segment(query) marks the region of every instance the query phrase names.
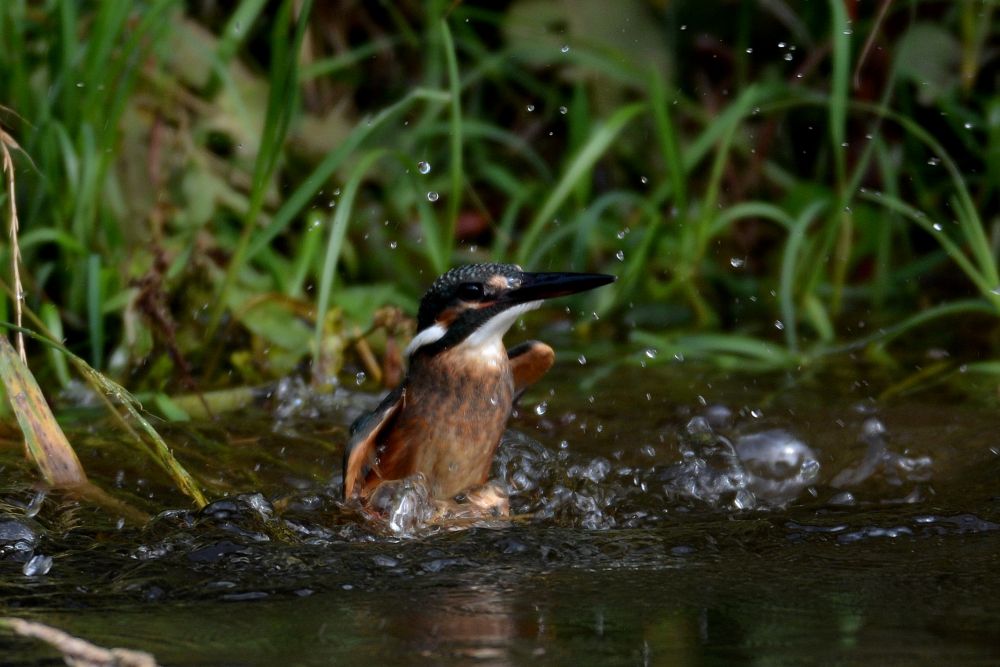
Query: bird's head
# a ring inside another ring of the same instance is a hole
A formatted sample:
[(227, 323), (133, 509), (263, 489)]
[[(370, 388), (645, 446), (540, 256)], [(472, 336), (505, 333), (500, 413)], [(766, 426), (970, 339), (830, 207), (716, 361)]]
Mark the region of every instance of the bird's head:
[(407, 349), (408, 356), (427, 354), (433, 355), (463, 344), (475, 350), (502, 346), (502, 336), (522, 314), (539, 306), (544, 299), (582, 292), (613, 282), (616, 278), (612, 275), (584, 273), (530, 273), (513, 264), (473, 264), (452, 269), (438, 278), (423, 297), (419, 308), (417, 333)]

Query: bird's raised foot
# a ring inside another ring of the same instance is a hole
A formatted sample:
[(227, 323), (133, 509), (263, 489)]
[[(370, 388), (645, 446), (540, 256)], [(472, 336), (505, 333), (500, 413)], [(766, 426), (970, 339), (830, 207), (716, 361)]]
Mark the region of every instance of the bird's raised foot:
[(435, 520), (440, 521), (500, 519), (507, 519), (510, 515), (508, 494), (502, 483), (497, 480), (491, 480), (482, 485), (469, 490), (448, 500), (436, 500), (437, 510)]

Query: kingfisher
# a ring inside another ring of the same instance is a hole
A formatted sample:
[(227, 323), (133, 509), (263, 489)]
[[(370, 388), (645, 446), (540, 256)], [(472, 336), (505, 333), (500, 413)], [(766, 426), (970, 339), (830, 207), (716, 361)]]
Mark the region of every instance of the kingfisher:
[(532, 339), (508, 350), (503, 343), (504, 333), (526, 312), (538, 308), (545, 299), (582, 292), (614, 282), (615, 276), (594, 273), (526, 272), (515, 264), (471, 264), (450, 270), (434, 281), (419, 305), (416, 334), (406, 349), (409, 369), (403, 381), (370, 413), (362, 416), (353, 423), (344, 457), (344, 499), (368, 503), (377, 488), (387, 482), (420, 476), (434, 502), (470, 498), (485, 488), (492, 462), (516, 399), (551, 368), (555, 354), (549, 345)]

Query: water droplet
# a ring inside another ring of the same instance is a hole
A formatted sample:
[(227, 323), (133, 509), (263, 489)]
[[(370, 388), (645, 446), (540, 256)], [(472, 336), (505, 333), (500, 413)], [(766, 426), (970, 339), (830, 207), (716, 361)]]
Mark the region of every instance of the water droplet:
[(533, 104), (528, 104), (526, 107), (527, 110), (530, 114), (530, 112), (534, 112), (535, 108), (535, 105)]
[(585, 356), (581, 354), (578, 358), (578, 361), (580, 365), (585, 365), (587, 364), (587, 360)]
[(1000, 296), (1000, 286), (998, 286), (991, 290), (991, 292), (992, 294)]
[(52, 557), (39, 554), (35, 554), (23, 566), (22, 571), (25, 575), (30, 577), (46, 575), (51, 569), (53, 562)]
[(746, 48), (746, 54), (752, 54), (753, 52), (753, 48), (751, 47)]
[(683, 31), (687, 30), (687, 26), (688, 25), (684, 24), (680, 26), (680, 30)]
[(648, 178), (645, 176), (641, 176), (640, 178), (640, 182), (644, 185), (648, 184)]
[(784, 60), (789, 62), (793, 60), (793, 56), (792, 53), (786, 53), (783, 57)]
[(775, 328), (779, 330), (784, 330), (785, 326), (783, 322), (779, 320), (776, 320), (774, 324)]
[(745, 259), (738, 257), (732, 257), (730, 260), (730, 265), (734, 268), (742, 268), (745, 264)]
[(786, 42), (782, 41), (781, 41), (777, 43), (778, 48), (785, 48), (786, 46)]
[(362, 385), (365, 381), (367, 377), (365, 371), (358, 371), (355, 376), (355, 383), (358, 385)]
[(658, 353), (658, 350), (654, 348), (647, 348), (644, 352), (645, 356), (650, 359), (655, 359)]
[(80, 81), (76, 83), (76, 87), (81, 88), (82, 88), (85, 86), (84, 82)]
[(619, 261), (624, 261), (625, 257), (624, 251), (622, 250), (618, 250), (615, 254), (616, 259)]
[(438, 201), (440, 195), (435, 191), (429, 191), (426, 196), (427, 200), (432, 203)]
[(969, 130), (973, 129), (973, 125), (971, 122), (967, 122), (962, 126), (966, 129)]
[(940, 232), (943, 230), (942, 224), (938, 223), (933, 223), (932, 227), (935, 231)]
[(565, 115), (568, 111), (567, 107), (565, 106), (560, 106), (558, 110), (560, 114)]
[(389, 242), (389, 247), (390, 249), (395, 250), (398, 246), (398, 242), (394, 240)]
[(539, 403), (534, 407), (534, 411), (536, 415), (540, 416), (544, 415), (547, 411), (548, 407), (547, 402), (544, 401)]
[(417, 165), (418, 172), (424, 175), (429, 174), (432, 168), (429, 162), (424, 161), (420, 161)]
[(571, 50), (570, 49), (569, 45), (563, 45), (560, 50), (564, 54), (569, 52)]
[(941, 161), (940, 158), (934, 157), (928, 159), (927, 164), (930, 166), (935, 166), (939, 165)]

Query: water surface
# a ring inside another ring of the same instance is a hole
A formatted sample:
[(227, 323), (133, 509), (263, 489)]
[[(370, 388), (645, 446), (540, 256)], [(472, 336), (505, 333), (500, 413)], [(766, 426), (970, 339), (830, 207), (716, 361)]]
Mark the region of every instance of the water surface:
[[(100, 644), (151, 650), (164, 665), (523, 664), (991, 664), (1000, 660), (995, 630), (1000, 616), (1000, 421), (990, 400), (942, 387), (902, 397), (879, 399), (888, 382), (853, 368), (846, 379), (828, 376), (725, 376), (678, 365), (649, 367), (562, 364), (524, 399), (498, 457), (496, 472), (510, 487), (515, 519), (455, 531), (429, 527), (404, 536), (367, 523), (338, 504), (339, 462), (348, 422), (378, 397), (345, 391), (321, 398), (288, 381), (263, 406), (216, 422), (171, 426), (164, 431), (177, 454), (222, 499), (195, 513), (159, 473), (102, 426), (72, 432), (87, 467), (98, 483), (156, 518), (145, 525), (121, 524), (117, 516), (56, 494), (40, 495), (17, 481), (26, 469), (14, 444), (0, 446), (0, 612), (47, 622)], [(4, 665), (62, 664), (54, 652), (26, 641), (0, 637)]]

